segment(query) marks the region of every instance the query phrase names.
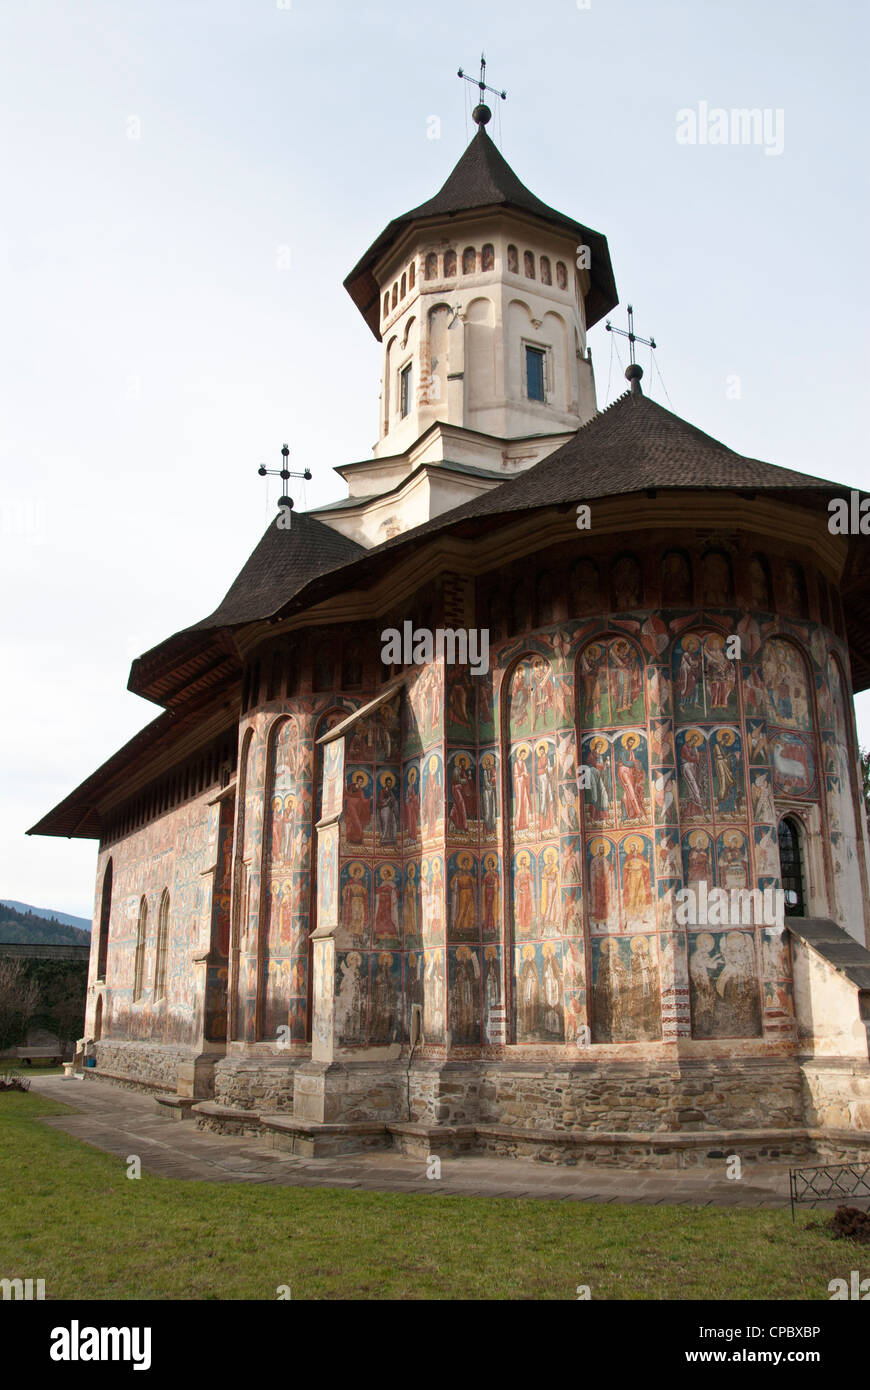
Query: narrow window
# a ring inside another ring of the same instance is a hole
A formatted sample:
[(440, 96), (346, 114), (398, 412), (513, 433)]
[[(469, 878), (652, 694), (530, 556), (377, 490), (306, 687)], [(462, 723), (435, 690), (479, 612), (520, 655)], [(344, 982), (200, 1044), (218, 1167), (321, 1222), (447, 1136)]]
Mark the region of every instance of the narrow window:
[(166, 968), (168, 940), (169, 912), (170, 900), (168, 890), (164, 890), (160, 903), (156, 954), (154, 995), (155, 999), (163, 998), (165, 994)]
[(400, 413), (403, 418), (409, 414), (411, 409), (411, 377), (412, 367), (410, 363), (403, 368), (400, 374)]
[(102, 981), (106, 979), (108, 943), (111, 909), (113, 874), (113, 862), (110, 857), (104, 874), (101, 897), (99, 931), (97, 971), (97, 979)]
[(394, 284), (392, 288), (391, 300), (391, 304), (392, 308), (396, 307), (398, 300), (398, 285)]
[(518, 274), (518, 251), (515, 245), (510, 244), (507, 248), (507, 258), (508, 272)]
[(400, 297), (402, 300), (406, 297), (407, 289), (406, 273), (403, 273), (401, 278), (400, 291)]
[(494, 248), (492, 244), (488, 243), (482, 247), (481, 258), (481, 268), (484, 272), (494, 270)]
[(457, 272), (457, 255), (454, 249), (444, 253), (444, 277), (451, 277), (455, 276)]
[(780, 863), (780, 877), (785, 899), (784, 909), (785, 915), (805, 916), (804, 878), (799, 829), (796, 822), (792, 817), (784, 817), (780, 822), (778, 832)]
[(540, 260), (540, 268), (541, 282), (548, 286), (552, 284), (551, 267), (551, 262), (547, 256), (542, 256)]
[(389, 313), (389, 293), (384, 294), (383, 307), (383, 317), (386, 318)]
[(468, 247), (463, 251), (462, 264), (462, 268), (463, 274), (467, 274), (474, 273), (476, 269), (476, 250), (472, 247)]
[(140, 903), (137, 933), (133, 989), (133, 1002), (137, 1001), (142, 997), (147, 923), (147, 904), (144, 895)]
[(427, 254), (425, 262), (425, 276), (426, 280), (431, 280), (437, 278), (438, 270), (438, 258), (437, 253), (431, 252)]
[(544, 351), (540, 349), (526, 346), (526, 373), (527, 395), (530, 400), (545, 401), (544, 374)]
[(558, 287), (563, 290), (567, 290), (567, 272), (565, 264), (561, 261), (557, 261), (556, 266), (556, 275)]
[(410, 293), (415, 287), (415, 262), (410, 262), (408, 270), (408, 287)]
[(529, 250), (524, 251), (524, 270), (526, 277), (535, 279), (535, 271), (534, 254)]

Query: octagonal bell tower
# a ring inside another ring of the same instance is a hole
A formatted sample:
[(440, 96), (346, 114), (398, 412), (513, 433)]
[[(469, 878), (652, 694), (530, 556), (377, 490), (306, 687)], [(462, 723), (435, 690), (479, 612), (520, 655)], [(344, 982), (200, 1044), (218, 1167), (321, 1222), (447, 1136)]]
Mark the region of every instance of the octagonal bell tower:
[(344, 282), (384, 351), (376, 459), (406, 454), (429, 432), (449, 431), (451, 460), (480, 465), (480, 448), (473, 437), (483, 435), (497, 441), (538, 440), (521, 461), (527, 466), (537, 461), (594, 415), (596, 408), (594, 379), (586, 331), (618, 302), (606, 238), (544, 204), (521, 183), (486, 132), (487, 107), (478, 107), (475, 116), (480, 128), (436, 197), (391, 222)]

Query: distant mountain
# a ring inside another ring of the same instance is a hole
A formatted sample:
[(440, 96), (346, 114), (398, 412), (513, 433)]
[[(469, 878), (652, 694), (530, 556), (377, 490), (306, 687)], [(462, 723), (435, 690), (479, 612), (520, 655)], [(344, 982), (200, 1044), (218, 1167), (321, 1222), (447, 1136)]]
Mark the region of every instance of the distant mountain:
[(77, 928), (90, 933), (91, 927), (91, 919), (72, 915), (51, 909), (42, 909), (29, 904), (13, 900), (0, 900), (0, 920), (3, 915), (2, 909), (11, 908), (21, 914), (31, 914), (36, 917), (57, 922), (63, 925)]
[[(85, 945), (90, 943), (90, 932), (32, 911), (21, 912), (5, 903), (0, 903), (0, 943), (31, 943), (59, 945)], [(80, 918), (71, 918), (73, 922), (85, 920)]]

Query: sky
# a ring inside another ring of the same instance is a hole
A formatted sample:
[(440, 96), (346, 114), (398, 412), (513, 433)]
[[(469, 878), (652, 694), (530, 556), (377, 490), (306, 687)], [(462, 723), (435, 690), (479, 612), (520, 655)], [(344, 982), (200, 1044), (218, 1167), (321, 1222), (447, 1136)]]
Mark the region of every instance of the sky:
[[(435, 194), (466, 146), (475, 91), (456, 77), (459, 65), (474, 74), (483, 48), (492, 85), (506, 89), (489, 130), (522, 180), (540, 198), (608, 237), (621, 305), (634, 304), (637, 332), (656, 337), (659, 377), (642, 348), (646, 392), (741, 453), (867, 489), (868, 205), (865, 153), (868, 10), (863, 0), (565, 0), (360, 4), (345, 0), (66, 0), (17, 1), (0, 10), (0, 304), (0, 761), (0, 895), (91, 916), (97, 843), (24, 836), (25, 831), (160, 710), (125, 689), (132, 658), (214, 609), (274, 513), (278, 482), (257, 477), (257, 464), (279, 467), (282, 442), (291, 444), (291, 465), (314, 474), (293, 493), (302, 510), (346, 495), (334, 466), (369, 457), (377, 434), (380, 350), (341, 282), (387, 221)], [(702, 143), (703, 111), (747, 107), (769, 113), (759, 143)], [(600, 324), (589, 333), (601, 407), (625, 388), (613, 338)], [(870, 695), (858, 696), (859, 737), (870, 745)]]

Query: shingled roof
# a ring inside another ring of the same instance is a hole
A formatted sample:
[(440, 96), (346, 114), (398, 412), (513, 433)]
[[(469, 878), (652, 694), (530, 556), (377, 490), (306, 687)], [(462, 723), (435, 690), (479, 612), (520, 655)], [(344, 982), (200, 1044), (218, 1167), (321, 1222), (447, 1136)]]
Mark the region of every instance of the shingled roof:
[(373, 273), (374, 265), (412, 223), (431, 218), (450, 217), (462, 212), (491, 207), (504, 207), (530, 213), (569, 234), (590, 249), (591, 288), (585, 298), (586, 323), (589, 328), (617, 305), (618, 299), (606, 237), (547, 205), (526, 188), (481, 126), (439, 192), (432, 198), (390, 222), (346, 278), (344, 284), (375, 336), (379, 339), (380, 309), (379, 288)]
[(290, 529), (281, 527), (273, 520), (214, 613), (150, 649), (132, 663), (127, 689), (163, 703), (177, 682), (169, 678), (170, 671), (182, 678), (189, 692), (219, 683), (235, 664), (232, 655), (220, 651), (211, 637), (218, 631), (270, 616), (283, 603), (288, 602), (313, 580), (366, 554), (364, 547), (309, 514), (294, 512)]
[(813, 490), (843, 493), (843, 485), (741, 455), (639, 392), (624, 393), (611, 407), (595, 416), (560, 447), (531, 468), (505, 481), (502, 485), (378, 547), (383, 550), (466, 520), (580, 502), (626, 493), (673, 488), (698, 488), (720, 490)]

